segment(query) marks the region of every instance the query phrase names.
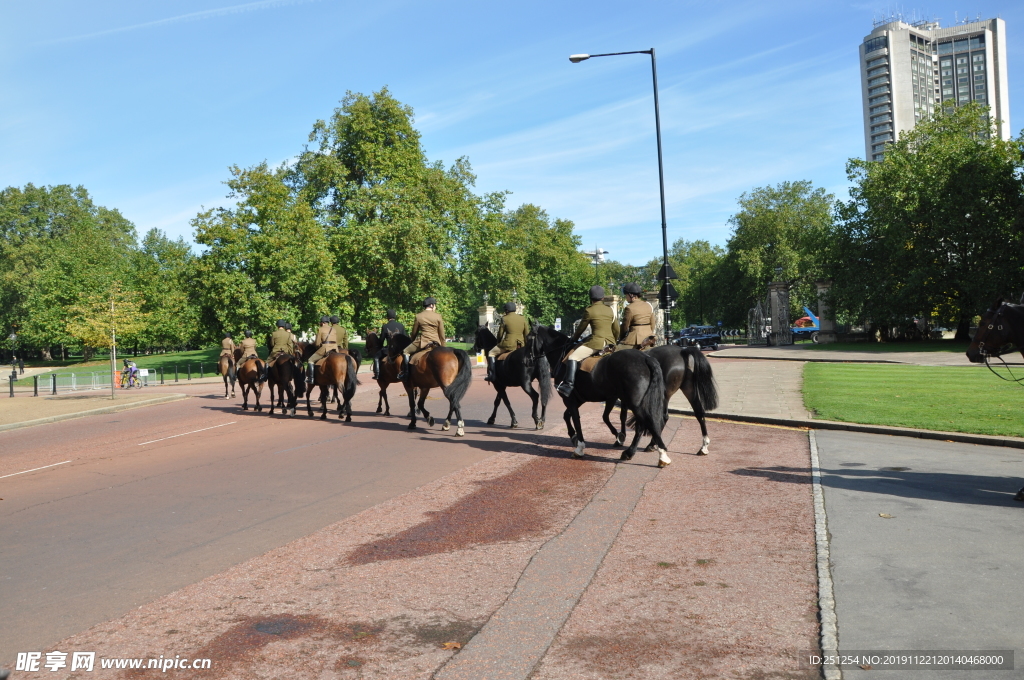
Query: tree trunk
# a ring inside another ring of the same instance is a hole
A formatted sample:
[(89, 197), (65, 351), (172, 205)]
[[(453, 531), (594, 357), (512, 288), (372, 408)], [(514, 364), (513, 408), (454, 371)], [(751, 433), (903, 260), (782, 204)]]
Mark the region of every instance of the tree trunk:
[(45, 361), (51, 361), (52, 359), (51, 351), (49, 347), (43, 347), (41, 350), (42, 359)]
[(971, 339), (969, 332), (972, 317), (962, 316), (959, 321), (954, 339), (960, 342), (969, 342)]
[(93, 356), (95, 352), (94, 348), (86, 346), (83, 346), (83, 361), (89, 361)]

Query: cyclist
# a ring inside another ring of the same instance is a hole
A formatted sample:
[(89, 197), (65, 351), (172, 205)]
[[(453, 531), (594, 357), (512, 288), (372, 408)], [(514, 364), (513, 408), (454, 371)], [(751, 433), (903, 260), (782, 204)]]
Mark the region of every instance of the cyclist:
[(138, 368), (134, 361), (125, 358), (123, 361), (123, 367), (122, 383), (130, 387), (134, 385), (139, 380), (138, 375)]

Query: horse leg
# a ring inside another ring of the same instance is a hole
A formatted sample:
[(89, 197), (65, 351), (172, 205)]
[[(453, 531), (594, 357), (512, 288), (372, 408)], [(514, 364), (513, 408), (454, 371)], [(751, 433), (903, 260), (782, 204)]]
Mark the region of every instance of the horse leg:
[(321, 406), (321, 420), (327, 420), (328, 402), (328, 397), (330, 393), (330, 386), (321, 385), (320, 388), (320, 394), (319, 399)]
[(518, 423), (515, 414), (512, 408), (508, 397), (506, 388), (502, 387), (499, 394), (509, 412), (511, 420), (510, 428), (518, 428)]
[(390, 407), (387, 395), (387, 385), (384, 385), (381, 389), (381, 394), (383, 398), (385, 406), (385, 416), (390, 416)]
[(527, 377), (521, 386), (531, 399), (532, 405), (531, 415), (535, 423), (535, 429), (539, 430), (543, 429), (543, 421), (538, 419), (538, 415), (537, 411), (539, 399), (539, 393), (533, 388), (532, 383)]
[[(621, 432), (615, 428), (610, 419), (610, 413), (615, 405), (615, 400), (611, 399), (606, 402), (603, 414), (603, 420), (608, 427), (615, 438), (614, 446), (620, 446), (624, 443), (625, 437), (625, 424), (623, 423)], [(622, 419), (625, 420), (625, 408), (622, 411)]]
[(563, 418), (566, 424), (567, 428), (567, 433), (574, 447), (576, 443), (576, 431), (572, 424), (570, 408), (569, 410), (568, 406), (563, 414)]
[(247, 401), (248, 397), (248, 393), (249, 387), (245, 384), (242, 385), (243, 403), (242, 410), (244, 411), (248, 410)]
[(450, 406), (454, 409), (457, 422), (456, 437), (461, 437), (465, 435), (464, 426), (464, 422), (461, 413), (461, 407), (460, 402), (456, 401), (457, 402), (450, 402)]
[(260, 398), (262, 390), (262, 384), (257, 382), (255, 387), (252, 387), (255, 397), (255, 409), (257, 412), (261, 412), (262, 408), (260, 404)]
[(410, 430), (414, 430), (416, 426), (416, 405), (415, 400), (416, 396), (416, 392), (415, 388), (411, 386), (407, 386), (407, 394), (409, 401), (410, 411), (408, 416), (411, 420), (408, 429)]
[(455, 411), (453, 404), (449, 400), (449, 410), (447, 414), (446, 418), (442, 426), (442, 431), (447, 431), (450, 429), (452, 416)]
[(682, 391), (690, 404), (694, 414), (700, 426), (702, 435), (702, 445), (696, 455), (708, 455), (710, 441), (706, 424), (706, 414), (698, 396), (697, 395), (692, 380), (684, 382), (682, 387)]
[(495, 396), (492, 413), (487, 422), (488, 425), (494, 425), (498, 408), (501, 402), (501, 396), (499, 391)]
[(267, 382), (269, 390), (269, 398), (270, 408), (269, 415), (273, 415), (276, 406), (275, 395), (275, 386), (273, 380), (268, 380)]
[(379, 393), (378, 404), (375, 413), (380, 414), (383, 410), (382, 406), (384, 398), (384, 389), (380, 387)]
[(574, 426), (576, 430), (576, 440), (573, 455), (574, 458), (581, 458), (584, 456), (585, 446), (584, 438), (582, 432), (582, 428), (580, 420), (579, 405), (574, 403), (572, 410), (572, 418)]
[(631, 460), (634, 456), (637, 450), (640, 438), (640, 433), (636, 431), (629, 447), (621, 453), (620, 460), (625, 461)]
[(425, 410), (425, 402), (430, 389), (431, 388), (423, 388), (418, 403), (419, 410), (432, 428), (435, 424), (435, 419)]

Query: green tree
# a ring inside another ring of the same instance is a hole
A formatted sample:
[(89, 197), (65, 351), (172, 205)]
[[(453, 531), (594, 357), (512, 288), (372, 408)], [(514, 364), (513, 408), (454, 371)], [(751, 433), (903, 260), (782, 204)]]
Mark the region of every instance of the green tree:
[(1021, 218), (1024, 207), (1024, 137), (1007, 141), (999, 138), (985, 108), (972, 104), (937, 113), (932, 120), (922, 121), (888, 148), (882, 161), (850, 160), (847, 173), (853, 184), (850, 201), (840, 205), (838, 221), (829, 240), (828, 256), (834, 307), (858, 319), (882, 325), (901, 324), (913, 316), (937, 317), (940, 322), (957, 325), (957, 339), (966, 340), (971, 319), (998, 295), (1024, 288), (1024, 235)]
[(130, 346), (136, 342), (139, 335), (145, 331), (148, 323), (148, 315), (141, 310), (145, 300), (140, 292), (123, 289), (121, 281), (113, 281), (106, 292), (84, 296), (80, 302), (69, 309), (69, 319), (66, 327), (69, 334), (80, 341), (84, 347), (92, 349), (113, 348), (115, 342), (117, 347)]
[(141, 310), (148, 316), (147, 326), (138, 336), (139, 344), (146, 347), (166, 349), (182, 347), (198, 342), (200, 336), (199, 309), (192, 295), (192, 277), (194, 273), (194, 257), (189, 246), (182, 238), (171, 240), (159, 229), (151, 229), (143, 238), (140, 249), (135, 253), (133, 271), (136, 288), (142, 293), (144, 300)]
[(774, 187), (762, 187), (742, 195), (738, 201), (740, 209), (730, 220), (733, 232), (727, 244), (727, 251), (715, 273), (713, 283), (718, 298), (717, 303), (727, 325), (746, 325), (748, 308), (766, 295), (768, 283), (777, 279), (776, 268), (781, 268), (781, 278), (792, 282), (791, 312), (798, 312), (803, 304), (815, 302), (817, 298), (815, 280), (823, 276), (822, 252), (833, 223), (834, 197), (821, 188), (814, 188), (809, 181), (782, 182)]

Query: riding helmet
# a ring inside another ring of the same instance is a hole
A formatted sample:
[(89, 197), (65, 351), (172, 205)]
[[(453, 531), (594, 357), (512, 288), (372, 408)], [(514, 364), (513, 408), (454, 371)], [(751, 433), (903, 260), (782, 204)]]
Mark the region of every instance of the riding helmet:
[(397, 319), (397, 311), (394, 309), (388, 309), (387, 312), (387, 319), (389, 320), (393, 320)]
[(288, 324), (288, 322), (282, 319), (281, 319), (276, 322), (277, 327), (285, 328)]
[(320, 322), (322, 324), (330, 323), (330, 317), (327, 315), (325, 315), (321, 317)]
[(624, 294), (633, 294), (638, 296), (644, 294), (642, 289), (636, 282), (632, 282), (626, 284), (623, 288)]
[(436, 299), (433, 297), (427, 297), (423, 302), (423, 306), (426, 307), (433, 305), (436, 305), (437, 303)]
[(247, 338), (251, 338), (252, 336), (252, 331), (250, 330), (246, 330), (244, 333), (245, 337)]
[(285, 329), (291, 331), (292, 329), (292, 324), (289, 322), (285, 322)]
[(329, 320), (331, 324), (336, 325), (340, 323), (340, 320), (338, 316), (334, 315), (333, 315), (331, 316), (330, 316)]
[(605, 292), (604, 287), (597, 285), (590, 287), (589, 296), (592, 301), (602, 300), (605, 296)]
[(232, 339), (233, 337), (231, 333), (225, 333), (224, 335), (224, 339)]
[(505, 312), (517, 312), (517, 307), (514, 302), (507, 302), (504, 306)]

